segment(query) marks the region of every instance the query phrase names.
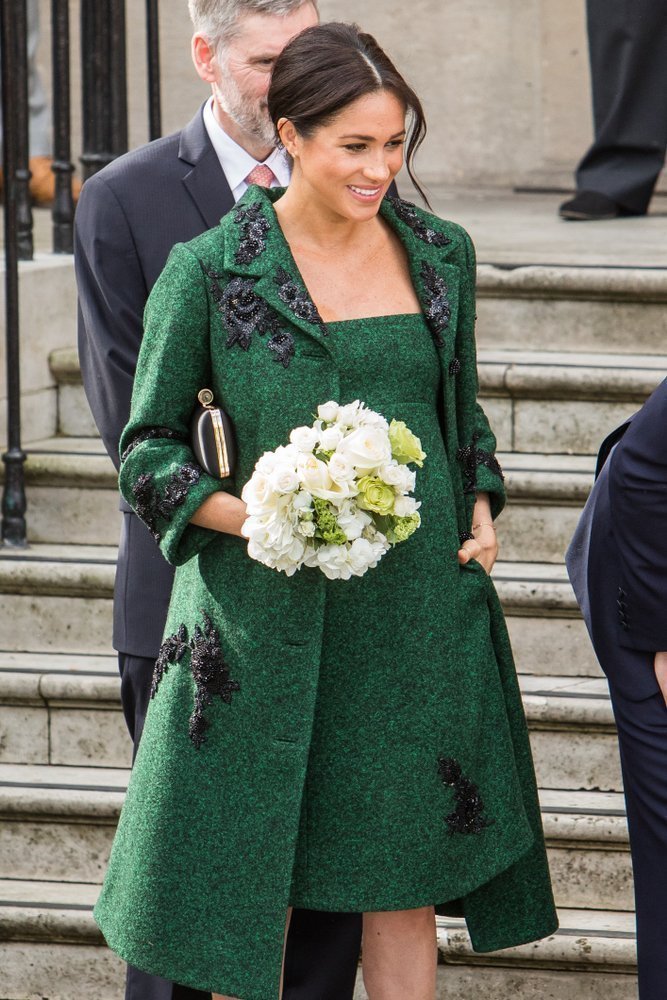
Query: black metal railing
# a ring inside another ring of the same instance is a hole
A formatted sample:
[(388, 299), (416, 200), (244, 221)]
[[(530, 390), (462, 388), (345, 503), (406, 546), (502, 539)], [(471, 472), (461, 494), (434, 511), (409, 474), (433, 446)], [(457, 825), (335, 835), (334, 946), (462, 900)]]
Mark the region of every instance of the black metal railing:
[[(0, 0), (0, 55), (2, 74), (2, 180), (4, 211), (5, 320), (7, 399), (7, 450), (2, 456), (5, 468), (2, 502), (1, 543), (12, 546), (26, 546), (26, 500), (24, 474), (25, 454), (21, 446), (21, 409), (19, 298), (19, 262), (33, 259), (33, 222), (29, 185), (29, 119), (28, 4), (34, 0)], [(128, 149), (128, 129), (125, 0), (80, 0), (81, 35), (82, 171), (84, 180)], [(54, 197), (52, 211), (53, 253), (70, 254), (73, 248), (74, 199), (72, 194), (70, 48), (70, 0), (51, 0), (53, 148)], [(146, 0), (148, 103), (148, 139), (159, 138), (161, 131), (160, 69), (158, 0)]]

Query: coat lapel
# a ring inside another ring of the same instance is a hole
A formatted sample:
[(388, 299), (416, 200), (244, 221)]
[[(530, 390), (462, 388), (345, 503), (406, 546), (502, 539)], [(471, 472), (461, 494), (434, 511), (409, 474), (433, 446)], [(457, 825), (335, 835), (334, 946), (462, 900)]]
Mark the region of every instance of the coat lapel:
[(236, 210), (223, 221), (224, 237), (224, 263), (226, 271), (253, 280), (255, 293), (267, 302), (280, 317), (327, 347), (327, 331), (304, 283), (280, 227), (272, 204), (283, 192), (282, 188), (268, 189), (251, 187), (237, 204)]
[[(223, 222), (225, 271), (253, 280), (255, 293), (263, 298), (279, 316), (327, 347), (327, 331), (307, 290), (279, 225), (273, 206), (284, 190), (251, 187)], [(460, 268), (447, 259), (461, 253), (458, 241), (428, 228), (408, 203), (386, 197), (381, 206), (381, 215), (395, 232), (405, 248), (413, 285), (439, 351), (443, 369), (447, 369), (454, 356), (455, 333), (459, 302)]]
[(207, 227), (211, 228), (218, 225), (221, 219), (234, 205), (234, 199), (216, 153), (212, 145), (204, 124), (202, 106), (195, 116), (181, 132), (178, 157), (191, 168), (184, 174), (182, 181), (189, 195), (196, 205)]

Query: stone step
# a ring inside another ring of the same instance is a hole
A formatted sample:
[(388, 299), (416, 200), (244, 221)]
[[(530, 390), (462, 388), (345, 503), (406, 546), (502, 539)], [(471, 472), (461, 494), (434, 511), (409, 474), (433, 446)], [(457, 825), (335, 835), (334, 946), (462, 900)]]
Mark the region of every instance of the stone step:
[(541, 265), (537, 263), (517, 267), (480, 264), (477, 276), (477, 338), (480, 349), (517, 349), (615, 352), (628, 355), (641, 354), (663, 354), (665, 349), (665, 304), (667, 300), (667, 269), (654, 267), (603, 267)]
[(0, 548), (0, 620), (12, 624), (3, 630), (1, 642), (6, 650), (63, 653), (108, 653), (112, 630), (112, 602), (116, 549), (109, 546), (82, 546), (44, 544), (33, 545), (26, 549)]
[(71, 346), (51, 351), (49, 358), (49, 365), (52, 376), (58, 387), (58, 412), (57, 431), (59, 435), (79, 437), (98, 437), (98, 432), (88, 405), (81, 379), (81, 374), (77, 350)]
[(507, 453), (499, 452), (498, 457), (504, 472), (508, 498), (508, 502), (498, 522), (498, 538), (502, 560), (513, 561), (525, 560), (552, 563), (561, 563), (594, 480), (595, 456)]
[(102, 767), (128, 767), (131, 757), (131, 747), (120, 706), (120, 684), (116, 654), (104, 656), (32, 653), (0, 653), (0, 761), (36, 765), (96, 765)]
[[(650, 353), (627, 355), (616, 348), (616, 353), (585, 353), (585, 345), (579, 345), (576, 354), (554, 349), (555, 343), (545, 338), (544, 345), (548, 350), (527, 350), (525, 341), (516, 340), (506, 349), (500, 349), (499, 342), (480, 347), (478, 358), (481, 399), (498, 439), (500, 450), (535, 453), (595, 454), (607, 433), (638, 409), (667, 373), (667, 357)], [(70, 348), (53, 352), (50, 357), (51, 370), (59, 386), (59, 434), (80, 437), (97, 436), (81, 384), (77, 356)], [(511, 349), (521, 342), (522, 350)]]
[[(565, 908), (559, 912), (560, 929), (544, 941), (487, 955), (473, 954), (463, 922), (438, 917), (438, 943), (440, 962), (438, 973), (438, 998), (455, 996), (462, 1000), (498, 1000), (512, 996), (520, 1000), (629, 1000), (636, 996), (636, 970), (634, 916), (630, 913)], [(24, 1000), (28, 997), (47, 997), (51, 1000), (70, 1000), (93, 996), (101, 1000), (121, 1000), (124, 988), (123, 964), (105, 947), (91, 914), (99, 886), (16, 880), (0, 880), (0, 964), (3, 969), (3, 1000)], [(360, 975), (355, 996), (358, 1000), (367, 1000)]]
[(33, 1000), (38, 997), (53, 1000), (82, 1000), (93, 997), (97, 1000), (121, 1000), (124, 995), (125, 965), (106, 947), (92, 916), (92, 908), (99, 892), (99, 885), (13, 879), (0, 881), (0, 967), (2, 971), (2, 1000)]
[[(30, 543), (47, 543), (85, 545), (117, 545), (121, 519), (117, 475), (100, 439), (91, 437), (55, 437), (31, 444), (26, 449), (27, 456), (25, 467), (28, 539)], [(0, 482), (3, 481), (4, 466), (0, 471)]]
[[(39, 879), (50, 881), (101, 883), (129, 776), (128, 769), (93, 767), (66, 767), (50, 765), (0, 764), (0, 878)], [(618, 793), (584, 792), (544, 789), (540, 791), (544, 827), (557, 903), (562, 906), (629, 910), (633, 908), (632, 879), (623, 796)]]
[(578, 353), (552, 350), (518, 350), (480, 349), (478, 358), (481, 401), (497, 436), (500, 449), (504, 451), (565, 454), (596, 454), (604, 437), (637, 409), (667, 374), (667, 356), (587, 353)]

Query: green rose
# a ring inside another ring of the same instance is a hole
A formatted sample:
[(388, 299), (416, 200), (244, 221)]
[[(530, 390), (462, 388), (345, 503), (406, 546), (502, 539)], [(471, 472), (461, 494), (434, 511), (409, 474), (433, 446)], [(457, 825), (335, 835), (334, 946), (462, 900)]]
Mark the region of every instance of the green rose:
[(328, 544), (342, 545), (348, 541), (346, 534), (339, 526), (336, 516), (327, 501), (321, 498), (313, 497), (313, 507), (319, 536)]
[(405, 517), (393, 518), (393, 524), (386, 533), (386, 537), (391, 544), (397, 544), (406, 540), (419, 528), (421, 521), (420, 514), (416, 512), (413, 514)]
[(389, 515), (393, 509), (396, 496), (394, 489), (383, 482), (379, 477), (369, 476), (364, 476), (357, 482), (359, 492), (356, 501), (360, 508), (374, 512), (380, 515)]
[(393, 458), (401, 464), (406, 464), (413, 462), (421, 468), (426, 455), (422, 450), (420, 439), (412, 433), (403, 421), (392, 420), (389, 429), (389, 436)]

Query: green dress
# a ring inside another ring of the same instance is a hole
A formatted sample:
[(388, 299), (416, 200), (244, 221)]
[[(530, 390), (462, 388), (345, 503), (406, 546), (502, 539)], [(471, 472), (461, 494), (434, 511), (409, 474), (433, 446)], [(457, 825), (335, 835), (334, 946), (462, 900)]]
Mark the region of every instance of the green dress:
[[(217, 228), (174, 250), (148, 301), (130, 419), (122, 440), (121, 488), (177, 568), (163, 646), (156, 667), (154, 691), (96, 915), (109, 945), (132, 965), (176, 982), (249, 1000), (277, 1000), (287, 905), (338, 911), (405, 909), (431, 904), (465, 916), (474, 947), (481, 952), (546, 937), (556, 924), (526, 724), (504, 620), (492, 582), (477, 562), (460, 568), (456, 552), (469, 531), (476, 490), (489, 492), (494, 516), (503, 508), (504, 489), (487, 420), (478, 405), (474, 334), (474, 251), (465, 231), (398, 200), (385, 199), (381, 214), (403, 245), (423, 314), (323, 325), (284, 239), (271, 203), (282, 193), (252, 188)], [(194, 526), (190, 518), (206, 498), (221, 488), (239, 495), (260, 454), (286, 442), (293, 427), (311, 422), (318, 405), (332, 399), (344, 404), (355, 399), (404, 422), (420, 437), (427, 457), (416, 486), (423, 522), (419, 530), (361, 578), (329, 582), (319, 570), (305, 568), (290, 578), (249, 559), (244, 540)], [(189, 422), (198, 391), (207, 385), (237, 430), (238, 460), (234, 476), (220, 482), (198, 468), (189, 444)]]

